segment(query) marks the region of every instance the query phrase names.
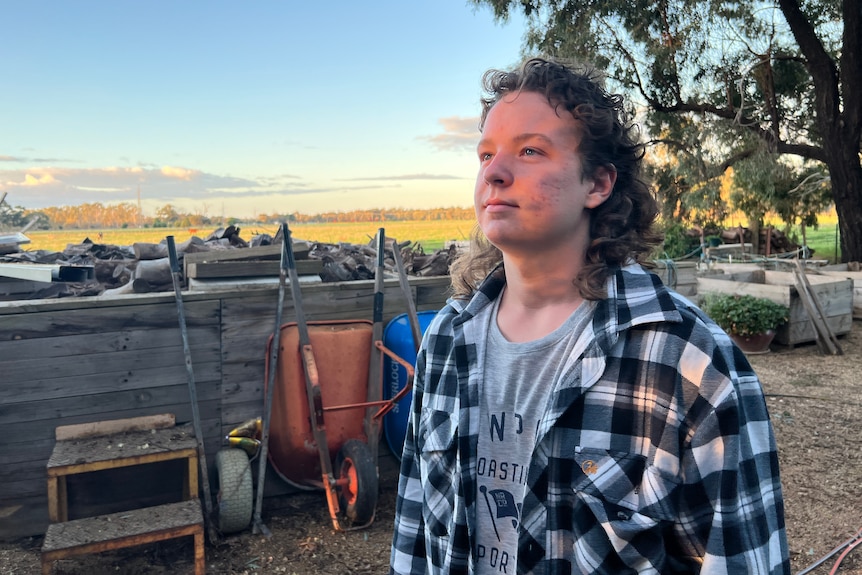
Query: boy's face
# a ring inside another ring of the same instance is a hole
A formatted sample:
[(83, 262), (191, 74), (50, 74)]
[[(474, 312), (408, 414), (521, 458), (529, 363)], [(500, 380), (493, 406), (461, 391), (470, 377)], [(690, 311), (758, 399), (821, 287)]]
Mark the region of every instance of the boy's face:
[(477, 148), (480, 166), (475, 189), (474, 202), (479, 225), (487, 238), (505, 254), (529, 255), (561, 250), (582, 258), (589, 241), (589, 213), (584, 210), (596, 207), (606, 200), (613, 187), (615, 173), (600, 167), (592, 178), (585, 179), (578, 147), (579, 141), (578, 123), (565, 109), (558, 115), (544, 95), (532, 91), (507, 95), (492, 107), (487, 115), (481, 140)]

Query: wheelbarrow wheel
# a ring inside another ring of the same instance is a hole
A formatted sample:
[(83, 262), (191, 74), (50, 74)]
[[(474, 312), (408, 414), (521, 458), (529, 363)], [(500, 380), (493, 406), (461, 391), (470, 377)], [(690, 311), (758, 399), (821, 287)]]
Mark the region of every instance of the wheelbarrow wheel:
[(250, 523), (253, 509), (253, 489), (251, 468), (247, 453), (242, 449), (230, 447), (222, 449), (216, 454), (216, 464), (219, 484), (218, 503), (218, 522), (219, 530), (223, 533), (233, 533), (246, 529)]
[(335, 469), (340, 480), (339, 497), (339, 503), (343, 512), (352, 523), (359, 525), (369, 523), (373, 518), (375, 512), (378, 496), (378, 480), (377, 469), (372, 457), (370, 449), (363, 441), (351, 439), (345, 442), (337, 455)]

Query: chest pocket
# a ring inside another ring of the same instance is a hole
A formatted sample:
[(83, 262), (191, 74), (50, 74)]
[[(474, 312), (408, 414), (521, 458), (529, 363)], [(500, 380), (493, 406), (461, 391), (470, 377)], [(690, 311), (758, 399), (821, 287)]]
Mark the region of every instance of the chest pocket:
[(437, 537), (447, 538), (453, 526), (455, 499), (459, 484), (457, 454), (457, 446), (458, 428), (457, 413), (428, 408), (424, 408), (421, 413), (418, 432), (420, 440), (416, 443), (420, 454), (421, 471), (423, 478), (424, 501), (423, 510), (426, 527), (431, 534)]
[(421, 413), (418, 433), (420, 438), (420, 450), (423, 455), (445, 451), (454, 445), (458, 429), (457, 414), (447, 411), (429, 408), (423, 408)]
[(581, 473), (576, 472), (573, 487), (577, 501), (588, 509), (580, 508), (595, 520), (581, 526), (581, 531), (590, 531), (599, 524), (613, 547), (617, 550), (623, 549), (636, 538), (657, 537), (668, 521), (674, 521), (674, 511), (671, 503), (677, 483), (648, 464), (646, 458), (640, 455), (589, 448), (577, 447), (573, 457)]

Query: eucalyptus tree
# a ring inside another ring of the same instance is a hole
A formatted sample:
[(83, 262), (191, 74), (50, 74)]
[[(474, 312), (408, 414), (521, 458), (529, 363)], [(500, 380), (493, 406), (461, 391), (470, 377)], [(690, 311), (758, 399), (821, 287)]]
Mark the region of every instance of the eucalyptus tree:
[(843, 261), (862, 260), (862, 163), (859, 158), (862, 132), (862, 6), (858, 0), (776, 0), (769, 2), (739, 0), (470, 0), (473, 5), (491, 5), (498, 20), (506, 20), (512, 11), (523, 11), (528, 21), (524, 52), (581, 59), (605, 71), (611, 89), (625, 91), (644, 115), (644, 124), (655, 145), (665, 146), (675, 159), (672, 178), (686, 181), (686, 204), (695, 196), (715, 199), (721, 173), (736, 163), (759, 154), (774, 157), (794, 156), (821, 164), (827, 173), (838, 217)]

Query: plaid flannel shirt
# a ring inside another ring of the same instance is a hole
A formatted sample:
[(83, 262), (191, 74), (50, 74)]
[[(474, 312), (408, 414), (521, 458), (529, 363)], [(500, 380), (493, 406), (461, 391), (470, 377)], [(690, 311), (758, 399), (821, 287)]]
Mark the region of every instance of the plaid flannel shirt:
[[(555, 384), (533, 448), (520, 521), (517, 572), (541, 574), (632, 574), (636, 573), (785, 574), (790, 572), (776, 445), (760, 382), (745, 358), (721, 329), (687, 300), (664, 287), (658, 278), (636, 264), (616, 270), (608, 282), (608, 298), (597, 303), (591, 326), (581, 334), (560, 380)], [(469, 302), (452, 299), (427, 328), (418, 357), (412, 408), (401, 465), (390, 574), (472, 574), (475, 558), (477, 448), (479, 409), (478, 384), (488, 366), (482, 364), (486, 328), (472, 318), (499, 295), (505, 280), (492, 273)]]

